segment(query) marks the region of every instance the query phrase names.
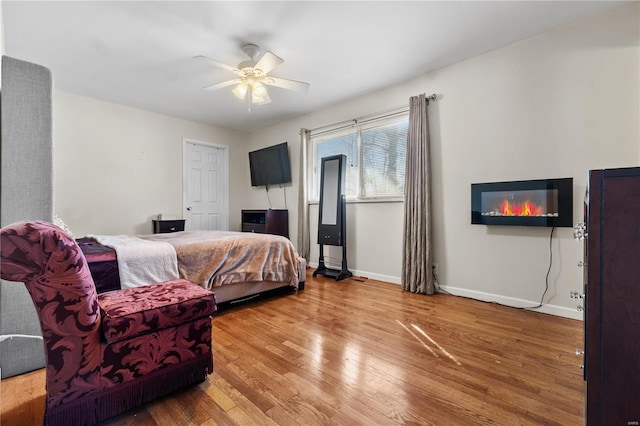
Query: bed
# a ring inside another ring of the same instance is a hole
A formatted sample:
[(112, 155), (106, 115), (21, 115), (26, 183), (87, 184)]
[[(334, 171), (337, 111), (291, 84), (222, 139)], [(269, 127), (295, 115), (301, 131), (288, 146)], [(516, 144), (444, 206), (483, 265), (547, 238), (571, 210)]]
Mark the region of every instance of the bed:
[(121, 284), (119, 276), (116, 252), (113, 248), (98, 243), (95, 239), (88, 237), (83, 237), (76, 240), (84, 255), (89, 265), (92, 276), (98, 293), (103, 293), (121, 288)]
[[(157, 282), (177, 278), (184, 278), (215, 292), (218, 303), (242, 299), (281, 287), (304, 288), (306, 262), (296, 252), (291, 242), (286, 238), (277, 235), (224, 231), (184, 231), (171, 233), (133, 236), (107, 236), (91, 235), (77, 240), (86, 258), (99, 293), (127, 287), (142, 285), (152, 281)], [(171, 258), (170, 252), (174, 253), (175, 259)]]

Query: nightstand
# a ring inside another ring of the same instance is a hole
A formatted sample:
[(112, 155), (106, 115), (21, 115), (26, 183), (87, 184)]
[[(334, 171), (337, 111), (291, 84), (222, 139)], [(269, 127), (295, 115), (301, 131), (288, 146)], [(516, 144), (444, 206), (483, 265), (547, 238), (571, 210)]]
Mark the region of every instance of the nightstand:
[(154, 234), (161, 233), (169, 233), (173, 232), (184, 231), (185, 225), (185, 220), (181, 219), (175, 220), (152, 220), (152, 229)]

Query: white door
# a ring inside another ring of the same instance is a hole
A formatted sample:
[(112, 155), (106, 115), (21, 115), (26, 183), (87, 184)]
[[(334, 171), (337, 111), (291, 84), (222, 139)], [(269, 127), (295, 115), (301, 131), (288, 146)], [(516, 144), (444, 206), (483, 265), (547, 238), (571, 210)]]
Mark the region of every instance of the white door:
[(185, 230), (228, 230), (228, 147), (220, 146), (185, 139), (184, 144), (183, 194), (184, 204)]

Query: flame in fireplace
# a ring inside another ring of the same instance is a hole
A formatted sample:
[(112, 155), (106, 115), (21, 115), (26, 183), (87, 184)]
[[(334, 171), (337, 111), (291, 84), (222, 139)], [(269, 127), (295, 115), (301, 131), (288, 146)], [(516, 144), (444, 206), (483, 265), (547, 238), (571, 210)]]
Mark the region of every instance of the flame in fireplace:
[(522, 203), (510, 203), (506, 200), (504, 200), (501, 205), (500, 210), (503, 215), (512, 216), (537, 216), (543, 214), (543, 209), (541, 206), (537, 206), (529, 201), (528, 200)]

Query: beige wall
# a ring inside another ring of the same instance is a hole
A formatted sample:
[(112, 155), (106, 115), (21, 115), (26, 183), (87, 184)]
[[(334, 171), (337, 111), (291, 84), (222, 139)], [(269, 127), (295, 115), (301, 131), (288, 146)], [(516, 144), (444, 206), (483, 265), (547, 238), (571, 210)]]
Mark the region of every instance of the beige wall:
[[(635, 3), (595, 18), (565, 27), (416, 78), (406, 82), (252, 134), (247, 149), (289, 140), (295, 179), (287, 194), (294, 242), (296, 231), (299, 140), (298, 131), (301, 127), (313, 128), (408, 104), (408, 97), (422, 93), (438, 93), (438, 100), (428, 108), (431, 125), (434, 204), (435, 260), (439, 267), (441, 285), (452, 293), (519, 306), (537, 305), (545, 287), (545, 277), (549, 263), (549, 228), (470, 226), (470, 185), (475, 182), (568, 177), (574, 177), (574, 222), (580, 221), (588, 170), (595, 168), (637, 166), (640, 162), (640, 92), (639, 4)], [(399, 283), (401, 265), (402, 204), (370, 204), (348, 205), (348, 240), (350, 269), (357, 274)], [(553, 239), (553, 262), (544, 312), (581, 318), (569, 296), (570, 290), (581, 290), (581, 272), (576, 265), (581, 256), (581, 245), (573, 241), (571, 228), (559, 228)], [(267, 208), (264, 190), (252, 189), (243, 204), (247, 207)], [(315, 239), (316, 206), (312, 206), (312, 243)], [(282, 200), (275, 190), (270, 193), (276, 207), (282, 207)], [(313, 244), (310, 262), (318, 263), (318, 247)]]
[[(242, 163), (244, 150), (237, 149), (243, 140), (238, 133), (141, 110), (58, 91), (54, 95), (54, 182), (55, 212), (69, 225), (76, 236), (90, 234), (151, 233), (151, 218), (160, 212), (167, 218), (182, 218), (182, 171), (183, 137), (229, 146), (230, 164)], [(234, 194), (244, 191), (244, 187), (238, 184), (235, 167), (230, 167), (230, 210), (237, 210)], [(230, 226), (239, 228), (239, 219), (230, 216)]]

